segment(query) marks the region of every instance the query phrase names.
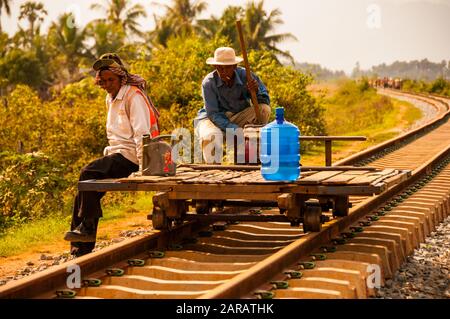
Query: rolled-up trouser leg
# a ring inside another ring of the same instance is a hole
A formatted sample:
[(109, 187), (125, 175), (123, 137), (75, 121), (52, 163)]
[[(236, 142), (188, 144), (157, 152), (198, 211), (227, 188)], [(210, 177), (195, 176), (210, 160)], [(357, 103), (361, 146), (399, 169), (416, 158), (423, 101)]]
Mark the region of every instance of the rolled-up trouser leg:
[[(232, 114), (234, 113), (225, 113), (230, 120), (230, 121), (236, 124), (240, 127), (243, 127), (248, 124), (257, 124), (257, 119), (256, 114), (253, 106), (251, 106), (238, 113)], [(271, 114), (271, 107), (266, 104), (259, 104), (260, 110), (262, 116), (263, 123), (259, 124), (267, 124)]]
[(222, 163), (223, 151), (223, 132), (208, 119), (204, 119), (199, 122), (198, 127), (198, 134), (202, 148), (203, 158), (207, 164), (218, 164)]
[[(213, 122), (208, 119), (203, 119), (198, 124), (197, 128), (200, 141), (202, 146), (203, 158), (207, 164), (218, 164), (222, 163), (224, 134)], [(253, 106), (251, 106), (238, 113), (234, 114), (228, 111), (226, 115), (230, 120), (233, 123), (243, 128), (247, 124), (257, 124), (257, 119), (256, 114)], [(263, 122), (262, 124), (267, 124), (271, 114), (271, 107), (266, 104), (259, 104)]]
[[(129, 176), (133, 172), (138, 170), (138, 165), (128, 160), (120, 154), (116, 153), (98, 159), (85, 166), (81, 171), (79, 181), (94, 179), (120, 178)], [(71, 231), (79, 226), (83, 220), (88, 219), (94, 223), (95, 232), (96, 231), (99, 218), (102, 217), (102, 212), (100, 200), (104, 196), (105, 192), (86, 191), (78, 192), (75, 198), (71, 226)], [(71, 242), (71, 254), (83, 255), (92, 251), (95, 246), (95, 242)]]

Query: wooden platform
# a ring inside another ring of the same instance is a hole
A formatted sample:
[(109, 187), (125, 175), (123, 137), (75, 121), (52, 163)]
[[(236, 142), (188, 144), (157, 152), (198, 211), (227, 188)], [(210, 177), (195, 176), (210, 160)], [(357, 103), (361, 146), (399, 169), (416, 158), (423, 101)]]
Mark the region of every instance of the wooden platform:
[(79, 183), (79, 191), (157, 191), (188, 192), (192, 191), (209, 193), (226, 188), (227, 193), (273, 193), (283, 192), (305, 194), (365, 195), (378, 194), (387, 188), (404, 180), (410, 175), (410, 171), (390, 169), (380, 170), (372, 168), (335, 167), (328, 168), (318, 167), (307, 168), (304, 172), (302, 169), (300, 178), (294, 182), (276, 182), (263, 180), (259, 168), (248, 166), (241, 167), (225, 166), (218, 168), (213, 166), (207, 170), (205, 165), (178, 167), (176, 176), (169, 177), (149, 176), (141, 176), (134, 174), (127, 178), (83, 181)]
[[(203, 220), (208, 222), (225, 221), (273, 221), (290, 222), (294, 227), (302, 223), (304, 231), (319, 231), (323, 222), (328, 218), (321, 213), (331, 210), (334, 217), (347, 216), (350, 206), (349, 195), (368, 195), (379, 194), (391, 186), (407, 179), (411, 175), (410, 171), (390, 169), (381, 170), (367, 167), (362, 168), (350, 167), (302, 167), (301, 177), (295, 182), (279, 182), (267, 181), (262, 178), (259, 167), (253, 166), (221, 166), (185, 165), (177, 168), (176, 176), (166, 177), (133, 175), (128, 178), (80, 181), (78, 185), (80, 191), (157, 191), (153, 198), (153, 212), (149, 217), (156, 229), (167, 229), (173, 222), (177, 223), (186, 220)], [(211, 214), (213, 207), (225, 207), (233, 204), (239, 206), (246, 205), (279, 207), (281, 214), (273, 215)], [(196, 214), (189, 213), (188, 205), (196, 208)]]

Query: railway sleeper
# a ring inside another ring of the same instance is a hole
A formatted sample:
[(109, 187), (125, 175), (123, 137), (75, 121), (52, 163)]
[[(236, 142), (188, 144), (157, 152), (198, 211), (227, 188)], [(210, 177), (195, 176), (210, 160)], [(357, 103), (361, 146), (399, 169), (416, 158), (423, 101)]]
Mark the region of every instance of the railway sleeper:
[(337, 290), (325, 289), (312, 288), (306, 287), (297, 287), (292, 289), (284, 290), (276, 290), (275, 296), (282, 299), (286, 298), (291, 299), (295, 298), (298, 299), (343, 299), (344, 297), (342, 293)]
[(418, 248), (419, 246), (419, 231), (415, 224), (410, 222), (388, 220), (384, 219), (384, 220), (381, 219), (377, 221), (374, 221), (372, 225), (390, 226), (395, 227), (404, 228), (408, 230), (411, 234), (411, 239), (412, 247), (414, 248)]
[(131, 274), (129, 275), (125, 275), (121, 277), (108, 277), (104, 279), (103, 285), (121, 286), (135, 289), (146, 290), (169, 291), (201, 291), (213, 289), (221, 284), (225, 283), (227, 280), (167, 280), (155, 278), (151, 278), (141, 275)]
[(224, 245), (205, 243), (199, 243), (195, 244), (189, 244), (184, 246), (185, 249), (201, 252), (207, 253), (227, 255), (265, 255), (274, 253), (279, 250), (283, 248), (283, 246), (267, 247), (233, 247)]
[(257, 262), (269, 257), (271, 254), (265, 255), (224, 255), (194, 251), (184, 250), (182, 251), (170, 251), (166, 252), (166, 257), (173, 257), (190, 260), (196, 262), (222, 263), (234, 262), (239, 263), (253, 262)]
[[(352, 299), (357, 299), (356, 287), (348, 280), (344, 280), (320, 277), (307, 277), (300, 279), (293, 279), (289, 281), (290, 288), (284, 291), (279, 290), (275, 293), (277, 297), (292, 298), (305, 298), (305, 294), (308, 293), (310, 298), (315, 298), (320, 299), (324, 297), (322, 291), (336, 291), (340, 293), (339, 298)], [(320, 289), (319, 293), (315, 294), (314, 295), (315, 289)], [(336, 298), (334, 294), (330, 294), (332, 298)]]
[(178, 299), (195, 298), (199, 297), (210, 290), (200, 291), (181, 291), (177, 290), (173, 291), (163, 290), (146, 290), (131, 288), (115, 285), (102, 285), (98, 287), (81, 288), (79, 296), (87, 296), (90, 298), (122, 299)]
[(392, 233), (377, 231), (372, 231), (369, 229), (363, 232), (355, 234), (355, 238), (363, 237), (364, 238), (373, 238), (378, 239), (391, 240), (395, 242), (398, 246), (398, 250), (400, 258), (403, 262), (406, 258), (406, 239), (401, 236), (402, 235)]
[(302, 271), (303, 275), (301, 280), (310, 277), (318, 277), (335, 279), (348, 281), (351, 285), (355, 287), (356, 291), (357, 298), (363, 299), (367, 297), (367, 293), (365, 280), (365, 276), (360, 273), (360, 272), (356, 270), (337, 268), (339, 267), (318, 267)]
[(413, 235), (407, 228), (391, 226), (383, 225), (373, 225), (369, 228), (366, 229), (370, 231), (389, 233), (392, 234), (397, 234), (403, 237), (402, 238), (402, 239), (405, 243), (405, 247), (406, 255), (407, 255), (411, 254), (414, 250), (414, 246), (412, 236), (413, 238)]
[(233, 262), (223, 263), (219, 263), (197, 262), (189, 260), (179, 258), (169, 257), (170, 258), (156, 259), (151, 259), (147, 260), (147, 265), (161, 266), (169, 268), (195, 271), (196, 270), (203, 270), (207, 271), (209, 270), (226, 271), (243, 270), (247, 269), (256, 264), (256, 262), (238, 263)]
[(371, 254), (376, 254), (380, 257), (383, 268), (384, 273), (386, 278), (392, 278), (393, 273), (391, 269), (390, 262), (392, 257), (390, 257), (391, 252), (384, 246), (378, 245), (368, 244), (350, 243), (345, 244), (337, 246), (337, 252), (345, 251), (350, 252), (363, 252)]
[(389, 221), (396, 222), (403, 222), (408, 223), (414, 225), (414, 229), (416, 230), (417, 236), (417, 240), (418, 244), (425, 241), (424, 226), (425, 225), (421, 222), (419, 218), (410, 216), (402, 216), (398, 214), (391, 213), (385, 216), (384, 216), (379, 219), (379, 222)]
[(280, 235), (260, 233), (255, 234), (255, 233), (232, 229), (229, 229), (225, 231), (218, 231), (214, 232), (214, 235), (237, 239), (242, 240), (250, 240), (269, 241), (273, 240), (278, 241), (288, 241), (295, 240), (301, 237), (302, 234), (295, 235), (295, 234), (290, 235), (282, 234)]
[(392, 215), (397, 215), (405, 217), (414, 217), (419, 219), (423, 225), (424, 231), (425, 236), (428, 236), (434, 228), (434, 223), (432, 223), (432, 218), (431, 213), (417, 212), (415, 212), (410, 210), (402, 209), (401, 207), (393, 210), (391, 212)]
[(349, 243), (366, 244), (373, 245), (377, 245), (386, 247), (390, 253), (391, 258), (390, 261), (390, 265), (393, 272), (394, 272), (399, 268), (403, 261), (401, 254), (401, 248), (395, 241), (388, 239), (384, 239), (368, 237), (357, 237), (350, 240), (349, 239)]
[(229, 279), (241, 273), (243, 270), (224, 271), (198, 270), (186, 270), (176, 269), (160, 266), (146, 266), (142, 267), (132, 267), (128, 268), (126, 273), (129, 275), (133, 275), (142, 276), (165, 280), (179, 280), (188, 282), (191, 281), (217, 281)]
[(225, 245), (231, 247), (270, 247), (285, 246), (293, 242), (293, 240), (264, 240), (266, 241), (260, 240), (248, 240), (250, 239), (245, 240), (233, 238), (222, 236), (216, 236), (209, 238), (199, 238), (198, 243), (208, 244), (212, 244)]
[(427, 207), (422, 207), (419, 205), (410, 205), (405, 203), (405, 204), (401, 206), (401, 209), (409, 211), (418, 212), (422, 212), (426, 214), (429, 214), (430, 218), (430, 225), (431, 223), (433, 224), (433, 228), (440, 223), (439, 222), (437, 214), (437, 206), (431, 207), (425, 208)]

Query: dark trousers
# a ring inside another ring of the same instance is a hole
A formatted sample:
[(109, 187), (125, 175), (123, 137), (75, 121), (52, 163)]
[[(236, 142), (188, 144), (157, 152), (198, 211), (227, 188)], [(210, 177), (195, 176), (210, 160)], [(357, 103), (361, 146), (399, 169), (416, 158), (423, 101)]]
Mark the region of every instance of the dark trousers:
[[(81, 171), (79, 181), (94, 179), (121, 178), (128, 176), (139, 169), (138, 165), (130, 161), (120, 154), (116, 153), (95, 160), (86, 166)], [(102, 212), (100, 200), (104, 196), (105, 192), (83, 191), (77, 193), (74, 202), (73, 213), (72, 217), (71, 230), (73, 230), (80, 225), (83, 220), (87, 219), (95, 222), (95, 230), (98, 223), (99, 218), (102, 217)], [(71, 254), (82, 255), (91, 252), (95, 246), (95, 242), (82, 243), (80, 242), (71, 242)]]

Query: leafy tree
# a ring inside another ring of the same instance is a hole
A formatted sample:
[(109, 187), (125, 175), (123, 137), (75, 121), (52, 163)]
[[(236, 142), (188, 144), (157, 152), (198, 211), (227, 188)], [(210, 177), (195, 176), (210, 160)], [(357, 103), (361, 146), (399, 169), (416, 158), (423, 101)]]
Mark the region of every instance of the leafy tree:
[(154, 46), (161, 46), (165, 47), (170, 36), (186, 36), (191, 34), (199, 28), (196, 24), (196, 17), (207, 8), (207, 2), (200, 0), (196, 0), (192, 2), (189, 0), (172, 0), (171, 5), (164, 5), (157, 3), (156, 4), (165, 8), (167, 13), (162, 17), (158, 17), (154, 16), (155, 24), (155, 29), (149, 33), (149, 39)]
[(97, 20), (93, 21), (86, 26), (86, 36), (91, 39), (93, 43), (89, 50), (92, 59), (96, 58), (105, 53), (112, 52), (116, 52), (120, 50), (120, 48), (124, 46), (125, 40), (125, 33), (123, 29), (120, 25), (111, 24), (104, 20)]
[(170, 37), (174, 35), (172, 22), (168, 19), (164, 18), (159, 18), (154, 14), (155, 29), (147, 33), (147, 39), (151, 46), (158, 48), (163, 48), (167, 47), (167, 44)]
[(136, 21), (141, 17), (146, 17), (147, 15), (145, 10), (143, 6), (139, 4), (131, 5), (131, 1), (127, 0), (106, 0), (106, 5), (96, 4), (91, 5), (91, 9), (96, 9), (103, 10), (107, 15), (107, 21), (112, 24), (117, 26), (121, 25), (124, 31), (134, 35), (142, 36), (144, 34), (139, 29), (139, 23)]
[(21, 5), (20, 10), (19, 21), (25, 19), (29, 21), (30, 27), (28, 32), (30, 33), (30, 38), (33, 39), (35, 33), (39, 31), (39, 25), (35, 25), (36, 22), (43, 22), (44, 18), (48, 13), (45, 9), (43, 3), (38, 2), (29, 1)]
[(238, 48), (239, 46), (239, 40), (236, 27), (236, 21), (242, 18), (244, 11), (243, 7), (235, 6), (228, 6), (224, 11), (219, 19), (212, 15), (210, 19), (198, 20), (198, 30), (199, 34), (208, 39), (223, 37), (227, 38), (231, 42), (233, 47)]
[(278, 25), (282, 25), (283, 21), (281, 18), (281, 11), (278, 9), (272, 10), (268, 14), (264, 8), (264, 0), (259, 1), (261, 2), (256, 3), (252, 1), (247, 3), (245, 10), (244, 20), (243, 23), (246, 29), (247, 35), (246, 39), (248, 43), (248, 47), (255, 50), (259, 50), (270, 49), (278, 55), (290, 59), (294, 63), (293, 59), (289, 52), (283, 51), (277, 47), (279, 43), (289, 39), (293, 40), (297, 40), (295, 36), (290, 33), (276, 34), (272, 33)]
[(246, 4), (245, 8), (234, 6), (227, 7), (219, 18), (213, 16), (207, 20), (200, 20), (198, 24), (198, 33), (209, 39), (216, 37), (225, 37), (229, 39), (236, 50), (240, 47), (239, 39), (236, 28), (236, 20), (242, 20), (243, 32), (245, 33), (246, 45), (248, 49), (259, 50), (271, 50), (277, 55), (289, 59), (294, 65), (294, 61), (289, 52), (283, 51), (276, 46), (285, 40), (298, 40), (291, 33), (273, 34), (276, 27), (282, 24), (281, 11), (277, 9), (267, 12), (264, 8), (264, 0), (259, 2), (250, 1)]
[(364, 71), (364, 75), (368, 76), (389, 77), (397, 77), (406, 79), (431, 81), (440, 77), (445, 77), (448, 72), (450, 72), (450, 68), (446, 66), (447, 62), (444, 60), (439, 63), (430, 62), (427, 58), (422, 60), (415, 60), (407, 62), (401, 61), (396, 61), (389, 65), (384, 63), (373, 67), (368, 71)]
[[(9, 17), (11, 13), (10, 7), (10, 4), (11, 0), (0, 0), (0, 17), (1, 17), (3, 9), (5, 9), (4, 10)], [(0, 21), (0, 32), (2, 32), (1, 18)]]
[(88, 56), (84, 43), (86, 39), (86, 31), (77, 28), (73, 21), (68, 19), (73, 19), (72, 14), (64, 14), (59, 16), (58, 20), (51, 25), (48, 35), (48, 40), (53, 51), (52, 53), (55, 58), (53, 62), (54, 72), (59, 79), (59, 81), (65, 82), (69, 82), (79, 77), (79, 70), (78, 66), (81, 59)]
[(10, 42), (11, 44), (10, 38), (9, 38), (7, 33), (4, 33), (0, 31), (0, 50), (1, 48), (0, 54), (0, 58), (5, 56), (5, 55), (10, 48)]
[(37, 88), (42, 82), (45, 76), (41, 63), (33, 52), (27, 52), (20, 49), (11, 49), (0, 61), (0, 77), (7, 79), (10, 84), (26, 84)]

